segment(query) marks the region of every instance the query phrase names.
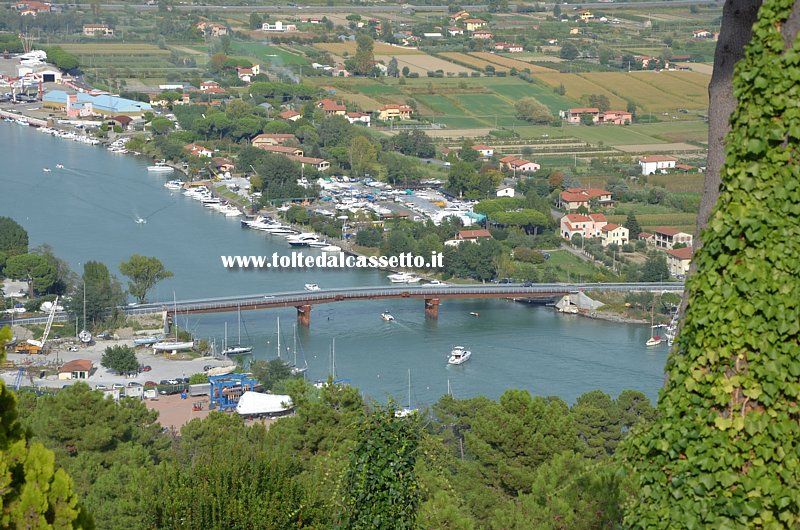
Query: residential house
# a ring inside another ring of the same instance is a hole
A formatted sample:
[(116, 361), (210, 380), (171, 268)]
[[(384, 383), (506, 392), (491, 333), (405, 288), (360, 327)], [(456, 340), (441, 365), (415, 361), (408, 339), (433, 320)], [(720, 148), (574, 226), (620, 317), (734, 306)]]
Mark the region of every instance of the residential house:
[(330, 163), (323, 159), (318, 158), (301, 156), (296, 156), (292, 155), (287, 157), (295, 161), (300, 163), (303, 168), (307, 165), (316, 169), (319, 171), (324, 171), (330, 168)]
[(215, 81), (206, 81), (201, 83), (199, 88), (201, 92), (211, 94), (224, 94), (225, 90)]
[(296, 25), (292, 24), (287, 24), (281, 21), (276, 21), (273, 25), (268, 22), (264, 22), (262, 25), (262, 31), (271, 32), (290, 32), (297, 31)]
[(503, 186), (496, 189), (496, 197), (509, 197), (513, 198), (515, 196), (516, 192), (515, 188), (511, 186)]
[(442, 32), (426, 32), (422, 34), (423, 38), (442, 38), (443, 36)]
[(656, 248), (671, 249), (677, 244), (682, 243), (690, 247), (693, 245), (693, 237), (692, 235), (670, 227), (659, 227), (654, 230), (654, 240)]
[(333, 77), (349, 77), (352, 75), (349, 70), (345, 68), (343, 64), (338, 64), (329, 70)]
[(61, 380), (77, 380), (75, 379), (86, 380), (90, 376), (93, 369), (93, 364), (91, 360), (77, 359), (64, 363), (58, 370), (58, 379)]
[(566, 113), (560, 112), (561, 116), (567, 123), (574, 124), (580, 124), (584, 116), (590, 116), (593, 122), (599, 121), (600, 113), (599, 108), (571, 108)]
[(563, 238), (570, 241), (575, 235), (579, 235), (583, 238), (596, 238), (601, 236), (601, 230), (607, 223), (605, 216), (602, 214), (592, 214), (588, 215), (574, 214), (567, 214), (560, 218), (560, 233)]
[(232, 160), (224, 157), (213, 157), (212, 162), (213, 166), (221, 173), (229, 173), (235, 169), (235, 166)]
[(560, 193), (559, 198), (559, 207), (568, 211), (572, 211), (576, 210), (582, 206), (589, 210), (591, 202), (595, 199), (602, 207), (613, 206), (613, 201), (611, 192), (605, 190), (594, 188), (568, 188)]
[(511, 53), (516, 53), (524, 51), (524, 49), (522, 45), (508, 43), (506, 42), (496, 42), (494, 45), (494, 49), (498, 51), (503, 51)]
[(293, 147), (280, 145), (266, 145), (263, 144), (256, 146), (260, 149), (268, 152), (290, 156), (295, 156), (302, 157), (304, 153), (303, 149), (297, 147)]
[(183, 147), (184, 151), (188, 151), (192, 156), (205, 157), (211, 158), (213, 154), (213, 151), (198, 144), (192, 143), (193, 144), (188, 144)]
[(67, 101), (65, 110), (68, 118), (79, 118), (92, 116), (94, 115), (92, 101), (78, 101), (78, 94), (69, 94), (67, 97)]
[(642, 231), (639, 234), (638, 240), (643, 241), (644, 241), (646, 245), (650, 246), (654, 245), (654, 235), (651, 233)]
[(289, 121), (296, 121), (302, 118), (302, 114), (293, 110), (287, 110), (278, 114), (278, 118)]
[(631, 112), (623, 111), (616, 111), (610, 110), (602, 113), (599, 117), (598, 123), (604, 124), (621, 125), (628, 125), (632, 123), (632, 119), (633, 117)]
[(472, 146), (473, 150), (477, 151), (482, 158), (491, 158), (494, 153), (494, 148), (490, 146), (483, 144), (476, 144)]
[(694, 30), (693, 33), (693, 38), (698, 39), (707, 39), (712, 38), (713, 34), (709, 31), (704, 29), (699, 29), (701, 30)]
[(365, 113), (361, 112), (347, 112), (345, 116), (349, 123), (353, 124), (358, 123), (363, 123), (368, 127), (370, 126), (371, 118), (370, 114)]
[(336, 115), (340, 115), (344, 116), (346, 113), (346, 106), (335, 101), (330, 99), (321, 99), (317, 104), (317, 108), (322, 109), (327, 116)]
[(320, 18), (316, 17), (310, 17), (306, 16), (308, 17), (303, 17), (299, 20), (304, 23), (316, 24), (320, 24), (322, 21)]
[(379, 114), (378, 119), (382, 121), (386, 121), (398, 119), (403, 120), (411, 119), (413, 111), (412, 107), (404, 104), (385, 104), (378, 110)]
[(237, 75), (240, 80), (246, 83), (250, 83), (255, 74), (253, 73), (252, 69), (248, 68), (237, 68)]
[(15, 9), (23, 16), (31, 16), (36, 17), (37, 13), (50, 12), (54, 10), (52, 4), (43, 2), (33, 1), (29, 1), (20, 1), (15, 3)]
[(507, 163), (506, 167), (507, 167), (515, 173), (533, 173), (539, 170), (541, 166), (534, 162), (529, 161), (525, 159), (516, 159)]
[(487, 23), (486, 21), (479, 19), (465, 19), (463, 22), (467, 30), (472, 32), (478, 30), (486, 25)]
[(99, 36), (110, 37), (114, 35), (114, 30), (106, 24), (83, 24), (83, 35), (90, 37), (95, 37)]
[(460, 241), (467, 241), (476, 242), (482, 239), (492, 239), (493, 237), (489, 231), (485, 229), (478, 229), (474, 230), (459, 230), (455, 238)]
[(464, 35), (464, 31), (462, 28), (455, 26), (450, 26), (452, 27), (448, 27), (447, 31), (450, 36), (460, 36)]
[(691, 246), (677, 249), (670, 249), (666, 250), (667, 258), (667, 265), (670, 275), (676, 277), (685, 277), (688, 273), (693, 253), (693, 250)]
[(199, 21), (195, 26), (198, 30), (202, 32), (204, 35), (214, 37), (219, 37), (224, 35), (228, 35), (228, 28), (223, 25), (206, 21)]
[(629, 241), (629, 232), (628, 228), (617, 224), (609, 223), (604, 226), (600, 229), (601, 235), (601, 243), (604, 248), (610, 245), (616, 245), (620, 247), (628, 243)]
[(479, 39), (488, 40), (493, 38), (493, 34), (491, 31), (485, 30), (479, 30), (472, 33), (472, 38), (477, 39)]
[(294, 134), (282, 133), (266, 133), (264, 134), (259, 134), (251, 139), (251, 144), (255, 147), (284, 145), (290, 142), (297, 142), (298, 140)]
[(584, 11), (580, 13), (580, 17), (581, 21), (587, 22), (592, 20), (595, 18), (594, 14), (589, 11)]
[(648, 175), (656, 173), (656, 172), (675, 168), (677, 159), (670, 156), (660, 155), (652, 155), (639, 158), (639, 162), (642, 170), (642, 175)]
[(454, 25), (455, 24), (463, 20), (469, 19), (470, 15), (470, 13), (462, 10), (450, 16), (450, 24)]

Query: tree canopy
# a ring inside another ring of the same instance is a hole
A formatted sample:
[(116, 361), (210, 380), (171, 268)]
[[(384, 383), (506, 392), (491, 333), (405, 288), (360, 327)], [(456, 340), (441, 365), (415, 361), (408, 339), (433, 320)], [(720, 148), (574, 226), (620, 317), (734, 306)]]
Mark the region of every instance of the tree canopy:
[(120, 271), (130, 279), (129, 286), (129, 292), (133, 296), (142, 304), (146, 301), (147, 292), (159, 282), (162, 280), (173, 276), (172, 272), (166, 270), (161, 261), (154, 257), (148, 257), (134, 254), (127, 261), (120, 264)]
[(0, 217), (0, 251), (9, 256), (24, 254), (28, 252), (29, 239), (26, 230), (14, 220), (8, 217)]

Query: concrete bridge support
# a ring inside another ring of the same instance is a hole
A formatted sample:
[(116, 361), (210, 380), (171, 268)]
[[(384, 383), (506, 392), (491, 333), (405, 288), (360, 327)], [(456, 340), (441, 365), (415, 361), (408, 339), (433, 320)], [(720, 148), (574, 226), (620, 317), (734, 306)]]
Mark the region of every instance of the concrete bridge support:
[(306, 305), (296, 306), (297, 312), (297, 320), (299, 324), (306, 327), (310, 326), (310, 322), (311, 310), (312, 306), (309, 304), (304, 304)]
[(440, 300), (437, 298), (425, 298), (425, 314), (427, 318), (438, 319), (439, 308)]

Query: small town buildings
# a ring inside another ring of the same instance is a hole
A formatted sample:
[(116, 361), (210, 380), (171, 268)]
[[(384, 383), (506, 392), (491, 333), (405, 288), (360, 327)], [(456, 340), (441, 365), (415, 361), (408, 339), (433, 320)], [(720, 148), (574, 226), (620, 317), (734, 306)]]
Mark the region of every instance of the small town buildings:
[(693, 243), (693, 237), (692, 235), (670, 227), (659, 227), (654, 230), (653, 236), (656, 248), (667, 249), (672, 249), (677, 244), (684, 244), (687, 246), (691, 247)]
[(293, 110), (286, 110), (278, 114), (278, 118), (289, 121), (296, 121), (303, 117), (300, 113)]
[(93, 364), (91, 360), (77, 359), (64, 363), (58, 370), (58, 380), (85, 380), (89, 378), (93, 369)]
[(493, 34), (491, 31), (485, 30), (479, 30), (472, 33), (472, 38), (477, 39), (488, 40), (493, 38)]
[(483, 27), (488, 23), (481, 19), (465, 19), (463, 22), (465, 26), (468, 31), (474, 31), (478, 30)]
[(52, 4), (43, 2), (25, 0), (17, 2), (14, 7), (19, 12), (21, 16), (29, 16), (36, 17), (38, 13), (42, 13), (54, 11), (54, 8)]
[(628, 125), (632, 123), (633, 116), (631, 112), (610, 110), (602, 113), (599, 117), (598, 123), (602, 124), (623, 125)]
[(616, 245), (621, 247), (629, 242), (629, 230), (625, 227), (617, 224), (609, 223), (604, 226), (600, 229), (601, 241), (602, 246), (606, 247), (610, 245)]
[(491, 158), (494, 154), (494, 148), (490, 146), (483, 144), (476, 144), (472, 146), (473, 150), (477, 151), (482, 158)]
[(689, 270), (693, 253), (693, 249), (689, 246), (684, 248), (666, 250), (667, 258), (667, 265), (670, 275), (674, 277), (685, 277)]
[(413, 111), (412, 107), (404, 104), (385, 104), (378, 111), (378, 119), (382, 121), (397, 120), (395, 119), (406, 120), (411, 119)]
[(469, 19), (470, 15), (470, 13), (462, 10), (457, 12), (450, 16), (450, 20), (449, 18), (451, 24), (455, 24), (463, 20)]
[(632, 123), (632, 113), (625, 111), (618, 111), (610, 110), (602, 112), (597, 108), (572, 108), (567, 111), (560, 111), (560, 117), (570, 124), (581, 124), (585, 116), (591, 117), (593, 123), (602, 124), (625, 125)]
[(371, 118), (370, 114), (365, 113), (361, 112), (347, 112), (345, 116), (349, 123), (353, 124), (358, 123), (362, 123), (369, 127), (371, 122)]
[(83, 35), (90, 37), (110, 37), (114, 35), (114, 31), (111, 27), (106, 24), (83, 24)]
[(276, 21), (273, 25), (268, 22), (264, 22), (262, 25), (262, 31), (271, 32), (290, 32), (297, 31), (296, 25), (292, 24), (288, 24), (281, 21)]
[(317, 103), (317, 107), (325, 112), (325, 114), (329, 116), (334, 115), (340, 115), (344, 116), (346, 113), (346, 106), (335, 101), (330, 99), (322, 99)]
[(303, 149), (297, 147), (293, 147), (280, 145), (258, 145), (257, 147), (262, 150), (273, 153), (291, 156), (295, 156), (302, 157), (304, 153)]
[(592, 214), (588, 215), (574, 214), (566, 214), (560, 220), (560, 233), (563, 238), (570, 241), (575, 235), (579, 235), (583, 238), (596, 238), (601, 236), (601, 229), (607, 224), (607, 220), (603, 214)]
[(492, 239), (493, 237), (489, 231), (485, 229), (478, 229), (474, 230), (459, 230), (455, 238), (460, 241), (465, 241), (476, 242), (482, 239)]
[(518, 44), (513, 44), (505, 42), (496, 42), (494, 45), (494, 49), (498, 51), (504, 51), (510, 53), (516, 53), (523, 52), (524, 50), (523, 46)]
[(639, 158), (639, 162), (642, 172), (641, 174), (646, 176), (661, 171), (675, 168), (677, 159), (670, 156), (660, 155), (652, 155)]
[(581, 207), (591, 210), (590, 205), (595, 199), (602, 207), (613, 206), (613, 201), (611, 192), (605, 190), (594, 188), (569, 188), (560, 193), (558, 206), (568, 212), (576, 210)]
[(223, 25), (206, 21), (200, 21), (194, 27), (207, 36), (215, 37), (219, 37), (224, 35), (228, 35), (228, 28)]
[(639, 233), (638, 240), (643, 241), (648, 245), (654, 245), (654, 235), (651, 233), (643, 231)]
[(298, 138), (294, 134), (286, 133), (264, 133), (256, 136), (251, 139), (251, 143), (254, 147), (273, 146), (281, 146), (291, 142), (298, 142)]
[(464, 35), (464, 31), (462, 28), (455, 26), (450, 26), (452, 27), (448, 27), (447, 31), (450, 36), (460, 36)]
[(289, 155), (288, 158), (295, 161), (300, 163), (303, 168), (307, 165), (319, 171), (324, 171), (330, 168), (330, 163), (323, 159), (311, 157)]
[(191, 156), (205, 157), (209, 158), (213, 156), (213, 151), (198, 144), (192, 143), (193, 144), (188, 144), (183, 147), (184, 151), (188, 151)]
[(595, 18), (594, 14), (589, 11), (584, 11), (580, 13), (580, 17), (581, 21), (587, 22), (592, 20)]
[(501, 186), (496, 191), (496, 197), (509, 197), (513, 198), (515, 196), (516, 192), (515, 188), (511, 186)]
[(707, 39), (712, 38), (713, 34), (709, 31), (704, 29), (699, 29), (701, 30), (694, 30), (693, 33), (693, 38), (698, 39)]
[(201, 83), (199, 88), (201, 92), (211, 94), (224, 94), (225, 90), (215, 81), (206, 81)]
[(237, 68), (237, 74), (238, 78), (246, 83), (250, 83), (254, 77), (260, 73), (260, 65), (255, 64), (248, 68)]

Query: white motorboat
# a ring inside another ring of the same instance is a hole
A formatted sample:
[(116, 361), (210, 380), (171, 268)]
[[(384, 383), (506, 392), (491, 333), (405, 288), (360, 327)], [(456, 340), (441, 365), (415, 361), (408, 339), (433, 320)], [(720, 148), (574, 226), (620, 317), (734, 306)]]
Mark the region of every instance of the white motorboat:
[(58, 169), (64, 169), (65, 166), (62, 164), (57, 164), (56, 167)]
[(393, 283), (413, 283), (420, 282), (421, 278), (412, 273), (402, 272), (388, 275), (387, 278)]
[(146, 167), (149, 172), (173, 172), (175, 169), (167, 165), (165, 160), (161, 160), (163, 161), (156, 162), (155, 165)]
[(53, 171), (49, 168), (43, 168), (43, 172), (50, 172)]
[(308, 246), (312, 248), (323, 248), (329, 246), (329, 243), (326, 241), (316, 240), (318, 241), (311, 241)]
[(242, 354), (251, 353), (253, 349), (252, 347), (245, 347), (237, 345), (232, 346), (228, 347), (222, 351), (222, 355), (238, 355)]
[(316, 234), (310, 233), (303, 233), (295, 236), (291, 236), (287, 237), (287, 241), (291, 247), (306, 247), (313, 243), (320, 241)]
[(218, 208), (218, 211), (227, 217), (234, 217), (242, 215), (242, 213), (239, 209), (234, 206), (229, 204), (225, 204)]
[(79, 333), (78, 337), (81, 343), (88, 344), (92, 342), (92, 335), (89, 331), (84, 329)]
[(383, 311), (385, 312), (381, 313), (381, 318), (385, 321), (393, 321), (396, 319), (387, 311)]
[(146, 224), (146, 219), (142, 218), (136, 218), (135, 220), (136, 224)]
[(456, 346), (452, 350), (448, 359), (448, 364), (459, 365), (465, 362), (470, 359), (471, 355), (471, 351), (467, 350), (462, 346)]
[(182, 189), (183, 187), (183, 182), (180, 180), (171, 180), (164, 184), (164, 187), (172, 191), (176, 191)]
[(304, 285), (304, 289), (307, 291), (318, 291), (322, 290), (320, 288), (317, 284), (313, 283), (308, 283)]
[(323, 252), (341, 252), (342, 248), (336, 245), (330, 245), (330, 244), (320, 248)]
[(423, 287), (438, 288), (447, 287), (450, 285), (446, 283), (439, 280), (435, 280), (432, 280), (428, 283), (423, 285)]

